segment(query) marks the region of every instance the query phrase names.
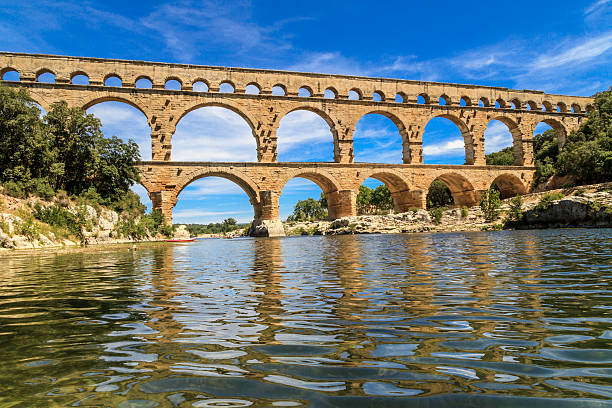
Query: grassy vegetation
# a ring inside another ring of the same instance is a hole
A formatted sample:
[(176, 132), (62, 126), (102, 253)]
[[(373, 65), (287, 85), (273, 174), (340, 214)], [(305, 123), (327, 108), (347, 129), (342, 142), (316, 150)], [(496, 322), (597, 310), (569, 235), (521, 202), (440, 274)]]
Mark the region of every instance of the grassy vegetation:
[(547, 209), (551, 206), (554, 201), (560, 200), (565, 197), (563, 193), (559, 192), (553, 192), (555, 193), (550, 193), (543, 195), (535, 208), (538, 210), (542, 211)]

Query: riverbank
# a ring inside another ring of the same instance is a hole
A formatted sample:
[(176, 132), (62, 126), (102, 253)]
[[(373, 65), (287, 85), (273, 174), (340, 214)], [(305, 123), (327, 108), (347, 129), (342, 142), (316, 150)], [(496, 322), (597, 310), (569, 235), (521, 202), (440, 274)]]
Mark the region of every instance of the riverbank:
[[(17, 198), (0, 193), (0, 250), (24, 249), (59, 248), (79, 247), (85, 245), (103, 245), (162, 241), (166, 238), (158, 233), (142, 227), (134, 228), (139, 222), (139, 217), (123, 215), (107, 208), (76, 202), (66, 197), (56, 197), (48, 201), (33, 197), (23, 199)], [(43, 222), (40, 218), (49, 219), (49, 222)], [(40, 216), (44, 213), (45, 217)]]
[(520, 220), (509, 221), (508, 217), (511, 207), (511, 199), (503, 200), (498, 217), (491, 221), (486, 220), (480, 207), (444, 209), (437, 218), (433, 212), (419, 209), (403, 213), (380, 215), (364, 215), (341, 218), (333, 221), (283, 222), (286, 235), (327, 235), (444, 232), (542, 228), (583, 227), (612, 227), (612, 182), (595, 185), (575, 187), (525, 195), (523, 201)]

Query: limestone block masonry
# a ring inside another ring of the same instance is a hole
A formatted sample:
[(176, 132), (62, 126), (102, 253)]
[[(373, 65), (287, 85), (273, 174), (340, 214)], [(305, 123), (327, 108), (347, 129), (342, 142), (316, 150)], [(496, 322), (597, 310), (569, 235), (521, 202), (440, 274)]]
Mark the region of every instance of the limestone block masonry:
[[(283, 186), (293, 177), (304, 177), (318, 184), (328, 198), (330, 219), (356, 214), (356, 196), (360, 185), (368, 176), (380, 180), (390, 188), (397, 211), (413, 207), (424, 208), (429, 183), (438, 178), (445, 182), (453, 194), (456, 205), (471, 205), (478, 201), (481, 193), (495, 181), (505, 196), (528, 192), (532, 186), (534, 176), (532, 135), (536, 125), (542, 121), (556, 130), (561, 148), (569, 132), (578, 128), (593, 104), (592, 98), (548, 94), (531, 90), (513, 90), (507, 88), (352, 76), (105, 59), (0, 52), (0, 77), (11, 71), (17, 72), (20, 81), (2, 81), (3, 86), (26, 88), (37, 102), (47, 111), (53, 103), (64, 100), (70, 105), (85, 109), (105, 101), (124, 102), (138, 109), (146, 116), (151, 129), (152, 158), (140, 164), (142, 181), (155, 207), (161, 210), (170, 222), (180, 192), (190, 183), (201, 177), (218, 176), (234, 181), (247, 193), (253, 206), (255, 225), (276, 225), (272, 229), (278, 235), (278, 202)], [(238, 113), (250, 126), (256, 142), (258, 163), (172, 162), (172, 138), (177, 124), (187, 113), (205, 106), (221, 106)], [(319, 114), (329, 125), (334, 141), (334, 163), (277, 163), (277, 134), (281, 118), (295, 110), (307, 110)], [(360, 118), (369, 113), (382, 114), (394, 122), (402, 136), (403, 164), (369, 164), (353, 162), (353, 133)], [(449, 119), (461, 129), (465, 147), (465, 165), (423, 165), (422, 137), (427, 123), (436, 116)], [(512, 134), (515, 166), (485, 166), (484, 133), (490, 121), (495, 119), (504, 123)], [(169, 80), (178, 81), (181, 90), (164, 89)], [(88, 85), (72, 84), (76, 75), (88, 78)], [(42, 74), (54, 75), (54, 83), (38, 82)], [(218, 92), (223, 84), (231, 85), (232, 93)], [(122, 86), (108, 86), (107, 80), (113, 77)], [(149, 88), (135, 87), (142, 79), (149, 83)], [(247, 86), (256, 93), (246, 93)]]

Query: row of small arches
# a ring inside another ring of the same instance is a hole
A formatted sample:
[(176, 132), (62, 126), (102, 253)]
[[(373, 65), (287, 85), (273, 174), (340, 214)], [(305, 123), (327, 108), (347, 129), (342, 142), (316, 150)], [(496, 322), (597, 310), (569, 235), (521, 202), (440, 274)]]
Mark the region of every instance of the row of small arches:
[[(467, 96), (460, 97), (458, 101), (452, 100), (449, 96), (444, 94), (438, 98), (437, 104), (441, 106), (450, 105), (487, 107), (494, 107), (498, 109), (511, 109), (540, 110), (545, 112), (572, 113), (583, 113), (582, 107), (578, 103), (568, 104), (561, 102), (554, 104), (548, 101), (542, 102), (540, 106), (534, 101), (522, 101), (515, 99), (508, 101), (500, 98), (493, 101), (481, 96), (476, 102)], [(90, 85), (89, 77), (85, 72), (78, 71), (71, 73), (70, 82), (77, 85)], [(55, 83), (55, 74), (47, 69), (42, 69), (36, 73), (36, 82), (49, 83)], [(112, 73), (104, 77), (103, 86), (116, 87), (123, 87), (123, 81), (119, 75)], [(183, 90), (183, 82), (177, 77), (167, 77), (163, 89), (172, 90)], [(6, 68), (0, 71), (2, 80), (11, 81), (20, 81), (18, 70), (11, 68)], [(154, 88), (152, 78), (145, 76), (136, 77), (135, 88), (148, 89)], [(192, 85), (192, 90), (196, 92), (210, 92), (209, 82), (203, 79), (196, 79)], [(219, 84), (218, 93), (236, 93), (236, 85), (227, 79)], [(275, 96), (284, 96), (288, 95), (287, 88), (282, 84), (275, 84), (268, 93)], [(253, 82), (246, 85), (243, 93), (256, 95), (262, 93), (262, 89), (258, 84)], [(424, 93), (420, 93), (416, 99), (416, 104), (435, 105), (435, 99)], [(367, 100), (366, 96), (357, 88), (353, 88), (348, 93), (348, 100)], [(315, 94), (312, 88), (305, 86), (298, 88), (297, 97), (311, 97)], [(329, 87), (323, 91), (323, 98), (330, 99), (337, 99), (339, 94), (335, 88)], [(388, 102), (386, 95), (381, 91), (374, 91), (371, 96), (371, 100), (377, 102)], [(408, 96), (402, 92), (397, 92), (393, 101), (397, 103), (404, 103), (409, 102)], [(587, 113), (591, 111), (592, 106), (588, 105), (584, 108)]]

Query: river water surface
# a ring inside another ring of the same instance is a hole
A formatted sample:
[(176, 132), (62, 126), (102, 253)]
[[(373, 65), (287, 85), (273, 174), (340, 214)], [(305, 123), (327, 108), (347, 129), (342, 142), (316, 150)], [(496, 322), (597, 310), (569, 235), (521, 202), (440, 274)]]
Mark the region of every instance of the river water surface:
[(595, 407), (612, 405), (612, 230), (570, 230), (216, 240), (206, 240), (190, 244), (140, 246), (135, 252), (124, 247), (67, 254), (0, 254), (0, 407), (207, 407), (286, 406), (317, 407)]

